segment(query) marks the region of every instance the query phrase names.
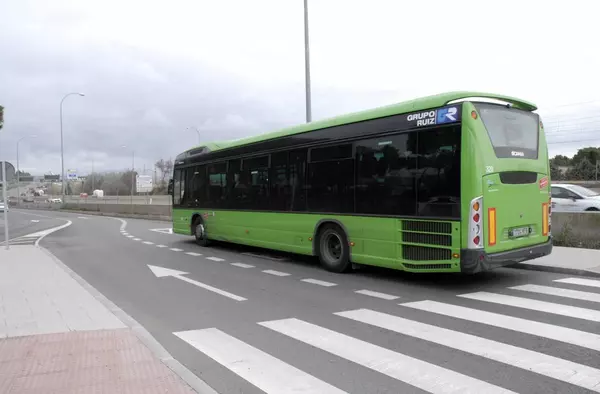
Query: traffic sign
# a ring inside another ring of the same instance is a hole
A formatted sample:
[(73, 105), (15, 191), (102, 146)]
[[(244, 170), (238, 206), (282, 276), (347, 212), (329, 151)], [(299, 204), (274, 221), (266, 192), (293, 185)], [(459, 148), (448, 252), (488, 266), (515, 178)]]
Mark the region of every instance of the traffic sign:
[[(7, 182), (12, 182), (15, 178), (16, 173), (15, 168), (10, 162), (6, 162), (6, 174)], [(3, 181), (2, 172), (1, 170), (0, 172), (0, 182), (2, 182)], [(0, 169), (2, 164), (0, 160)]]

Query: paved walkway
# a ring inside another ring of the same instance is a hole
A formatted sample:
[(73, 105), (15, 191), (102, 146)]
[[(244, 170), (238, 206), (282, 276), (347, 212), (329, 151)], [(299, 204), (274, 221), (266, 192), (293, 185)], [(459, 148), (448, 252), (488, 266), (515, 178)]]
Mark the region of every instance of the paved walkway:
[(590, 276), (600, 277), (600, 250), (564, 247), (553, 247), (552, 253), (548, 256), (515, 265), (514, 267), (560, 273)]
[(192, 389), (154, 355), (126, 325), (85, 289), (45, 251), (33, 246), (13, 246), (10, 250), (0, 249), (0, 394), (59, 393), (193, 393)]

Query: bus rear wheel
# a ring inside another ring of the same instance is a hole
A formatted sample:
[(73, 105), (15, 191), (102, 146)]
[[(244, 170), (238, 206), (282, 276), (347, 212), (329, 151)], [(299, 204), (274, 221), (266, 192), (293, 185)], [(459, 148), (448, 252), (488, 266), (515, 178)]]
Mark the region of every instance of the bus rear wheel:
[(206, 227), (201, 217), (199, 216), (194, 220), (193, 227), (193, 231), (196, 242), (198, 245), (204, 247), (209, 246), (210, 242), (206, 235)]
[(327, 270), (332, 272), (341, 273), (349, 271), (351, 267), (349, 244), (345, 232), (335, 225), (329, 225), (320, 230), (319, 239), (319, 258), (322, 266)]

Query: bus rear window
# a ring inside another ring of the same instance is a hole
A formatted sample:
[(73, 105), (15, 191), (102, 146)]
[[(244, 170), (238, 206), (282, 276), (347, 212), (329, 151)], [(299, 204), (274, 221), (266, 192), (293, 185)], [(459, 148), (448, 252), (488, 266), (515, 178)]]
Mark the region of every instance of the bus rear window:
[(475, 105), (487, 130), (489, 136), (497, 158), (513, 158), (538, 159), (538, 143), (539, 123), (537, 114), (493, 104), (477, 103)]

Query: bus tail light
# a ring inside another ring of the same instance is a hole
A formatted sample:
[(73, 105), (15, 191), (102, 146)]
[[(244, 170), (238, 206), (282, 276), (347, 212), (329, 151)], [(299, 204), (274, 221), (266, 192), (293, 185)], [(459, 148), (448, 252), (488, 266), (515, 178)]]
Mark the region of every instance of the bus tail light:
[(550, 216), (549, 203), (542, 203), (542, 230), (543, 236), (547, 236), (549, 235), (550, 227)]
[(496, 209), (494, 208), (489, 208), (488, 211), (488, 244), (493, 247), (496, 243), (497, 230)]
[(469, 234), (468, 249), (479, 249), (483, 248), (483, 235), (481, 230), (483, 219), (482, 221), (483, 197), (479, 197), (472, 200), (470, 206), (469, 229)]
[(548, 206), (548, 235), (551, 235), (551, 227), (552, 209), (552, 199), (550, 196)]

